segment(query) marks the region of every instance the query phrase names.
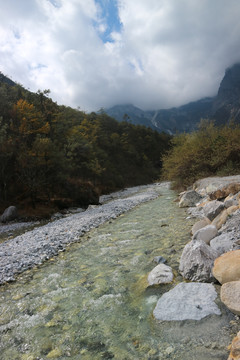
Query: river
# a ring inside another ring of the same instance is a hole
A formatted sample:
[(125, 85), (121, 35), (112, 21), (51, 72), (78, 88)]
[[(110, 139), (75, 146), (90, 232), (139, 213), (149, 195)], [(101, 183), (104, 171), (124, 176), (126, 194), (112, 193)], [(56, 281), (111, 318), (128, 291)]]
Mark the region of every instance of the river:
[[(159, 297), (183, 279), (178, 273), (178, 264), (182, 249), (190, 239), (190, 229), (194, 220), (186, 220), (186, 212), (173, 201), (177, 195), (166, 187), (159, 188), (160, 196), (156, 199), (138, 206), (132, 210), (92, 230), (80, 238), (79, 242), (71, 245), (62, 253), (34, 269), (29, 270), (18, 276), (17, 281), (0, 287), (0, 360), (45, 360), (49, 359), (96, 360), (105, 359), (130, 360), (147, 359), (151, 360), (164, 359), (186, 360), (227, 359), (227, 346), (238, 329), (237, 319), (217, 300), (219, 306), (222, 312), (222, 316), (212, 315), (199, 321), (167, 322), (157, 322), (153, 317), (152, 313)], [(147, 275), (155, 265), (152, 258), (158, 255), (164, 256), (174, 271), (174, 284), (147, 287)]]

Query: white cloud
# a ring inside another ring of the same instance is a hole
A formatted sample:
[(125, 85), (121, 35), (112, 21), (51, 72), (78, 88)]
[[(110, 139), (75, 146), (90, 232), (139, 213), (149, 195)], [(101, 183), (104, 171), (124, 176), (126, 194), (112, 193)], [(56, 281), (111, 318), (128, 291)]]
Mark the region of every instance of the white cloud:
[(99, 33), (104, 32), (107, 26), (98, 5), (92, 0), (0, 0), (0, 45), (1, 71), (31, 90), (50, 88), (52, 97), (60, 103), (73, 106), (79, 106), (85, 110), (94, 110), (120, 103), (132, 103), (143, 108), (157, 108), (175, 106), (201, 97), (215, 94), (226, 67), (240, 60), (240, 25), (239, 20), (240, 4), (239, 0), (118, 0), (120, 19), (122, 23), (121, 32), (111, 33), (112, 42), (103, 43)]

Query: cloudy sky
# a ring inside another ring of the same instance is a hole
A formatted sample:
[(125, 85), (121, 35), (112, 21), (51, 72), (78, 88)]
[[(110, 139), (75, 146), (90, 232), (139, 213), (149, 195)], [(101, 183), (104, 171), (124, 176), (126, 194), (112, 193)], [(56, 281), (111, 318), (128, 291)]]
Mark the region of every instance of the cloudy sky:
[(118, 104), (131, 103), (143, 109), (156, 109), (177, 106), (202, 97), (215, 95), (226, 68), (240, 61), (240, 0), (0, 0), (0, 71), (32, 91), (50, 89), (52, 98), (59, 103), (80, 108), (85, 111), (97, 110), (102, 107), (106, 108)]

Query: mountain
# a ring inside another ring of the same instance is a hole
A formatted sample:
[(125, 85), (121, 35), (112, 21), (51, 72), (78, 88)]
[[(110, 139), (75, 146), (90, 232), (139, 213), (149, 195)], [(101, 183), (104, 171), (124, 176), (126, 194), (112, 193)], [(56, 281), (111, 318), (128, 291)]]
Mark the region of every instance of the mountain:
[(224, 76), (222, 81), (221, 81), (217, 96), (213, 104), (212, 115), (216, 122), (216, 123), (220, 125), (230, 121), (232, 119), (239, 123), (240, 121), (240, 62), (227, 69)]
[(135, 124), (139, 124), (172, 134), (179, 132), (190, 132), (196, 129), (201, 119), (213, 119), (217, 125), (227, 123), (232, 119), (240, 123), (240, 63), (234, 65), (226, 70), (225, 74), (222, 80), (216, 97), (208, 97), (177, 107), (169, 109), (162, 109), (154, 111), (144, 111), (132, 105), (117, 105), (104, 111), (119, 121), (126, 120)]
[(0, 81), (1, 83), (5, 83), (11, 86), (15, 86), (17, 84), (10, 79), (0, 72)]

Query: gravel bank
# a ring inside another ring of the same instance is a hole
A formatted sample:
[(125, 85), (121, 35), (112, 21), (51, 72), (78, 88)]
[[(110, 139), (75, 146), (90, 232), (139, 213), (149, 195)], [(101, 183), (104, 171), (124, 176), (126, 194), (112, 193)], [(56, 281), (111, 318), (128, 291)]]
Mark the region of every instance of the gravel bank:
[[(102, 205), (87, 209), (87, 210), (49, 223), (41, 227), (36, 228), (12, 239), (0, 244), (0, 284), (15, 280), (17, 275), (28, 269), (41, 264), (53, 256), (57, 255), (60, 251), (64, 251), (69, 244), (79, 241), (79, 238), (91, 229), (97, 227), (105, 222), (115, 218), (124, 213), (130, 210), (141, 203), (152, 200), (159, 196), (159, 190), (164, 186), (168, 186), (167, 182), (162, 184), (155, 184), (147, 186), (141, 186), (132, 188), (103, 197), (101, 201), (106, 203)], [(118, 199), (114, 198), (121, 197)]]

